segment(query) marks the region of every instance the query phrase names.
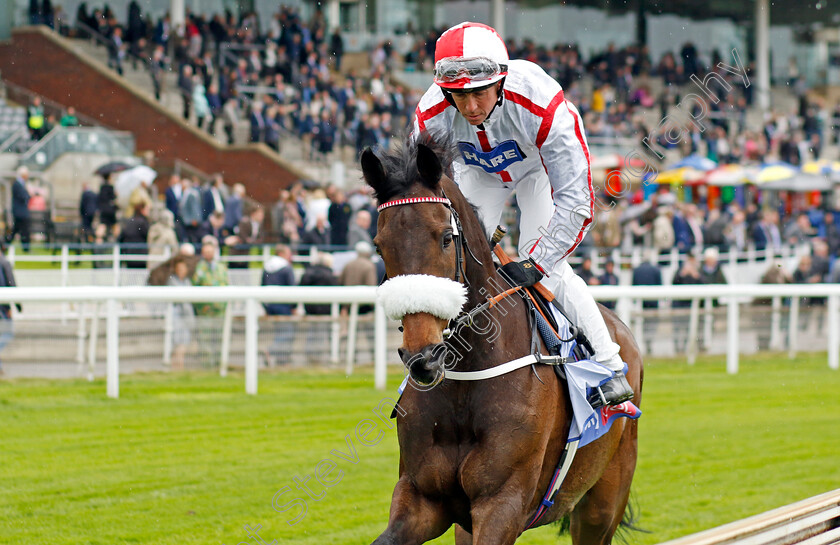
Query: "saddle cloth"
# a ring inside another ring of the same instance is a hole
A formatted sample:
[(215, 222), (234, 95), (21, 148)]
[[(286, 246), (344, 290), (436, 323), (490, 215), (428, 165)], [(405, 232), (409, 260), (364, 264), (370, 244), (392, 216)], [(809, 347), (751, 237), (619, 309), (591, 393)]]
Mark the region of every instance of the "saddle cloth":
[[(613, 375), (612, 371), (591, 359), (576, 360), (573, 356), (576, 343), (571, 334), (571, 325), (565, 316), (553, 305), (548, 304), (557, 325), (561, 343), (558, 349), (560, 355), (570, 357), (563, 366), (573, 411), (573, 415), (568, 442), (579, 441), (578, 449), (594, 441), (606, 433), (617, 418), (626, 417), (637, 420), (641, 415), (641, 410), (630, 401), (614, 406), (604, 406), (597, 410), (593, 409), (588, 400), (594, 389), (610, 380)], [(547, 346), (552, 344), (551, 339), (545, 339), (545, 334), (554, 335), (549, 331), (543, 331), (547, 328), (540, 328)], [(625, 363), (625, 374), (628, 369)]]

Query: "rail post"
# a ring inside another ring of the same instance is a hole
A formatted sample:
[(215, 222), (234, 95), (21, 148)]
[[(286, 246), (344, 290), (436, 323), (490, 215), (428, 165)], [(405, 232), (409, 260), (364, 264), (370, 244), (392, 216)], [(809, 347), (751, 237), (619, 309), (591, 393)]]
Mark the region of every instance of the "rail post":
[(349, 314), (349, 319), (347, 343), (346, 364), (345, 372), (348, 376), (352, 374), (355, 361), (356, 344), (358, 325), (358, 317), (359, 303), (351, 303)]
[(727, 372), (730, 374), (737, 374), (739, 369), (739, 324), (740, 320), (739, 313), (739, 300), (734, 296), (727, 299)]
[(375, 367), (374, 372), (375, 384), (375, 388), (379, 390), (386, 389), (387, 375), (386, 347), (387, 341), (387, 325), (385, 313), (381, 304), (375, 303), (375, 329), (374, 333), (375, 351)]
[(840, 369), (840, 296), (836, 295), (829, 296), (827, 309), (828, 315), (827, 325), (828, 329), (827, 335), (828, 347), (828, 360), (829, 368), (835, 370)]
[(258, 349), (258, 305), (256, 299), (247, 299), (245, 307), (246, 312), (245, 321), (245, 385), (246, 393), (252, 395), (257, 395), (258, 377), (258, 359), (257, 355)]
[(119, 398), (119, 325), (118, 302), (114, 299), (108, 299), (106, 304), (107, 308), (107, 396), (113, 398)]
[(171, 359), (173, 343), (174, 323), (174, 303), (167, 303), (165, 307), (163, 355), (163, 363), (167, 365), (171, 364)]
[(697, 342), (699, 325), (699, 313), (700, 301), (698, 297), (694, 297), (691, 301), (688, 332), (687, 353), (687, 363), (692, 366), (696, 361), (698, 350)]
[(794, 359), (796, 356), (798, 346), (797, 345), (797, 339), (799, 319), (800, 303), (800, 296), (796, 296), (791, 298), (788, 335), (789, 359)]
[(340, 359), (340, 311), (339, 304), (334, 301), (331, 305), (331, 332), (330, 355), (330, 360), (332, 364), (338, 364)]

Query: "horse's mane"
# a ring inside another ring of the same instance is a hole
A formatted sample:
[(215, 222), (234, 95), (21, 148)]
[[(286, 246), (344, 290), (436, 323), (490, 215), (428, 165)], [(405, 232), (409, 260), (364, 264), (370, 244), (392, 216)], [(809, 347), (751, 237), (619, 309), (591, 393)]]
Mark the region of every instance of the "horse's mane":
[(443, 132), (431, 132), (423, 131), (415, 138), (413, 134), (409, 134), (403, 138), (398, 146), (392, 150), (380, 150), (377, 154), (387, 175), (388, 183), (382, 187), (376, 188), (375, 197), (379, 203), (384, 203), (404, 194), (417, 183), (422, 183), (419, 176), (416, 161), (418, 145), (422, 144), (431, 149), (438, 156), (446, 174), (451, 175), (450, 166), (455, 156), (454, 144), (448, 134)]

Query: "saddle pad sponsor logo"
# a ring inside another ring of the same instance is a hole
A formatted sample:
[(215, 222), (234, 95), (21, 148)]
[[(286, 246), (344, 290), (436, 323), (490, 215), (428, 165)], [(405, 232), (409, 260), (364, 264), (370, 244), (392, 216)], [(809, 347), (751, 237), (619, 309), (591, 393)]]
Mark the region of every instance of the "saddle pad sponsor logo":
[(486, 152), (478, 150), (472, 143), (464, 142), (459, 142), (458, 146), (462, 156), (467, 164), (477, 166), (489, 173), (498, 173), (508, 168), (515, 163), (524, 160), (525, 156), (515, 140), (509, 140), (499, 144), (491, 150)]

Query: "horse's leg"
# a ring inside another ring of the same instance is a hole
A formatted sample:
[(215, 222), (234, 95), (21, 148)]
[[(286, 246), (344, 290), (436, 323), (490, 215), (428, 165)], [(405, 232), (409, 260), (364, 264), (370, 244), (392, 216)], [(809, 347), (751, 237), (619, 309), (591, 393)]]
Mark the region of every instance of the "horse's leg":
[(635, 469), (637, 450), (637, 420), (628, 421), (617, 450), (601, 477), (576, 505), (570, 517), (570, 529), (574, 545), (607, 545), (611, 543), (613, 536), (623, 517), (629, 497), (630, 487)]
[(473, 523), (472, 534), (474, 543), (485, 545), (512, 545), (524, 529), (524, 520), (526, 516), (523, 512), (523, 507), (527, 502), (524, 493), (525, 488), (518, 479), (512, 478), (494, 495), (474, 500), (471, 515)]
[(472, 534), (463, 529), (460, 525), (455, 525), (455, 545), (473, 545), (473, 538)]
[(396, 485), (392, 499), (389, 521), (386, 530), (374, 541), (372, 545), (419, 545), (440, 536), (451, 526), (451, 521), (444, 508), (440, 503), (432, 501), (418, 492), (407, 478), (401, 478)]

